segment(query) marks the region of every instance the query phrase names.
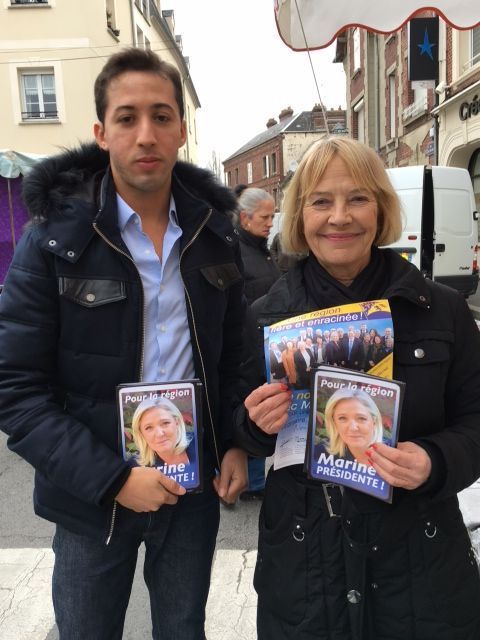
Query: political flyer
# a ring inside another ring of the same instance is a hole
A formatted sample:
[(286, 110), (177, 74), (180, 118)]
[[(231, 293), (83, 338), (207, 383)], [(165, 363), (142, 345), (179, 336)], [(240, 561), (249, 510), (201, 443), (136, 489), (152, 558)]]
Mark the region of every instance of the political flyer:
[(133, 466), (143, 466), (154, 467), (186, 488), (188, 492), (200, 492), (202, 488), (202, 460), (201, 395), (202, 383), (196, 379), (163, 383), (142, 383), (130, 385), (118, 385), (117, 390), (117, 401), (123, 458)]
[(307, 474), (311, 478), (342, 485), (362, 492), (388, 502), (392, 500), (392, 486), (378, 475), (368, 459), (367, 450), (377, 443), (384, 443), (394, 447), (397, 443), (404, 383), (321, 365), (312, 375), (313, 380), (311, 406), (305, 463)]
[(264, 341), (267, 382), (285, 382), (292, 390), (292, 399), (287, 422), (278, 435), (273, 460), (275, 470), (292, 464), (304, 464), (308, 424), (310, 413), (310, 372), (321, 364), (345, 368), (389, 379), (393, 376), (394, 329), (388, 300), (374, 300), (328, 308), (286, 319), (264, 328)]

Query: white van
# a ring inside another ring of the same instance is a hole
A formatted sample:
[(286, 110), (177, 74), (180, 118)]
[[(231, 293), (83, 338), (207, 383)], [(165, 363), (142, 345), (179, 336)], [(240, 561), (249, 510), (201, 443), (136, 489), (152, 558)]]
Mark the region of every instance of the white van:
[(478, 219), (470, 175), (466, 169), (440, 166), (409, 166), (409, 167), (387, 169), (392, 184), (400, 199), (404, 218), (404, 229), (400, 240), (390, 246), (419, 268), (425, 276), (456, 289), (468, 297), (476, 292), (479, 277), (477, 265)]

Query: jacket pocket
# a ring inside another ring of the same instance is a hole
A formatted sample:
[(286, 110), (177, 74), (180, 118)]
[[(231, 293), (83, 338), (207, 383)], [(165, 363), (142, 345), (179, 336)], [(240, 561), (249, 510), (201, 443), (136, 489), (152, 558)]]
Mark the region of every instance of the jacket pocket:
[(305, 526), (305, 519), (297, 514), (305, 507), (305, 501), (283, 491), (275, 481), (275, 473), (270, 473), (267, 482), (265, 496), (260, 513), (259, 524), (259, 537), (257, 561), (254, 576), (254, 587), (259, 596), (258, 605), (259, 609), (263, 607), (279, 618), (290, 624), (299, 624), (305, 616), (307, 605), (307, 546)]
[(404, 337), (395, 337), (394, 357), (397, 363), (404, 366), (426, 366), (438, 364), (448, 361), (450, 357), (450, 353), (454, 340), (454, 335), (450, 332), (421, 332), (414, 334), (407, 339)]
[(85, 307), (90, 308), (98, 307), (107, 304), (126, 299), (126, 294), (125, 283), (121, 281), (72, 278), (64, 277), (59, 277), (59, 292), (61, 296)]
[(479, 569), (469, 536), (458, 508), (449, 508), (445, 505), (443, 510), (424, 518), (421, 524), (422, 549), (427, 580), (427, 591), (430, 595), (433, 609), (440, 620), (454, 627), (459, 628), (478, 618), (480, 598), (480, 582)]
[(202, 268), (200, 270), (202, 274), (209, 283), (221, 291), (224, 291), (234, 284), (242, 279), (242, 276), (236, 264), (234, 263), (226, 263)]

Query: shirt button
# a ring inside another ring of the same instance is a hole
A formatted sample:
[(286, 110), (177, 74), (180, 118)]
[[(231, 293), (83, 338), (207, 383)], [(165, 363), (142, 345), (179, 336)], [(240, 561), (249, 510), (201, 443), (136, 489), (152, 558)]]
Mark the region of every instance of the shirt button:
[(160, 373), (165, 374), (165, 369), (164, 368), (160, 368)]
[(94, 302), (96, 298), (95, 294), (91, 293), (87, 293), (89, 294), (86, 294), (85, 299), (89, 302)]
[(359, 603), (361, 599), (361, 595), (359, 591), (355, 590), (349, 590), (347, 594), (347, 599), (349, 603), (353, 604), (357, 604)]
[(414, 354), (415, 358), (420, 359), (424, 358), (425, 357), (425, 353), (423, 349), (419, 348), (417, 348), (416, 350), (415, 348)]
[(71, 258), (73, 258), (75, 256), (75, 252), (71, 250), (67, 252), (67, 256)]
[(232, 240), (231, 236), (228, 235), (227, 234), (226, 239), (228, 242), (232, 242)]
[(160, 331), (162, 332), (166, 332), (166, 327), (165, 325), (161, 325), (160, 327)]
[(219, 278), (218, 278), (217, 282), (219, 286), (223, 286), (224, 282), (223, 279)]
[(55, 240), (51, 239), (50, 241), (49, 239), (48, 245), (52, 247), (56, 246), (57, 242)]

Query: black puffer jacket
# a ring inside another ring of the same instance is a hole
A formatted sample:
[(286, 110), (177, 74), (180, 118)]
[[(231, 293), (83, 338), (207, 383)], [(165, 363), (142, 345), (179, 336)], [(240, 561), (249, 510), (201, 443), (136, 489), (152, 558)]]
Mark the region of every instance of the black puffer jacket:
[[(459, 509), (456, 493), (473, 483), (480, 475), (480, 335), (463, 298), (452, 290), (424, 279), (418, 271), (392, 251), (385, 251), (390, 283), (382, 296), (390, 300), (395, 333), (394, 378), (407, 382), (400, 429), (400, 441), (413, 440), (425, 447), (432, 457), (432, 479), (416, 491), (395, 490), (392, 506), (360, 493), (346, 490), (342, 500), (339, 490), (307, 479), (299, 465), (270, 472), (260, 518), (259, 550), (254, 584), (258, 592), (258, 640), (406, 640), (478, 640), (480, 636), (480, 581), (477, 563)], [(246, 366), (247, 382), (244, 394), (263, 382), (263, 336), (256, 328), (318, 308), (308, 297), (303, 278), (303, 262), (299, 264), (254, 305), (251, 345), (257, 340), (257, 349)], [(276, 437), (266, 435), (247, 419), (242, 405), (236, 413), (237, 442), (252, 454), (262, 456), (272, 454)], [(333, 513), (344, 517), (330, 517), (324, 490), (330, 495)], [(324, 307), (332, 306), (331, 298), (326, 297)]]
[[(109, 530), (112, 516), (112, 488), (120, 487), (128, 468), (120, 454), (115, 393), (117, 384), (136, 382), (142, 378), (143, 354), (143, 292), (140, 276), (121, 237), (117, 223), (116, 191), (108, 168), (108, 156), (92, 144), (42, 162), (25, 181), (24, 197), (35, 222), (21, 239), (6, 280), (0, 303), (0, 427), (9, 435), (8, 446), (36, 467), (35, 513), (73, 530), (104, 538)], [(180, 252), (180, 268), (184, 284), (196, 374), (206, 385), (203, 399), (206, 451), (210, 466), (219, 465), (224, 451), (231, 446), (231, 399), (241, 355), (241, 332), (245, 307), (238, 238), (226, 213), (236, 205), (229, 191), (216, 183), (210, 173), (179, 162), (174, 168), (172, 188), (182, 234)]]
[(267, 292), (275, 281), (280, 277), (281, 273), (273, 260), (267, 247), (267, 242), (264, 238), (255, 236), (239, 226), (238, 229), (242, 260), (244, 265), (245, 293), (249, 305)]

